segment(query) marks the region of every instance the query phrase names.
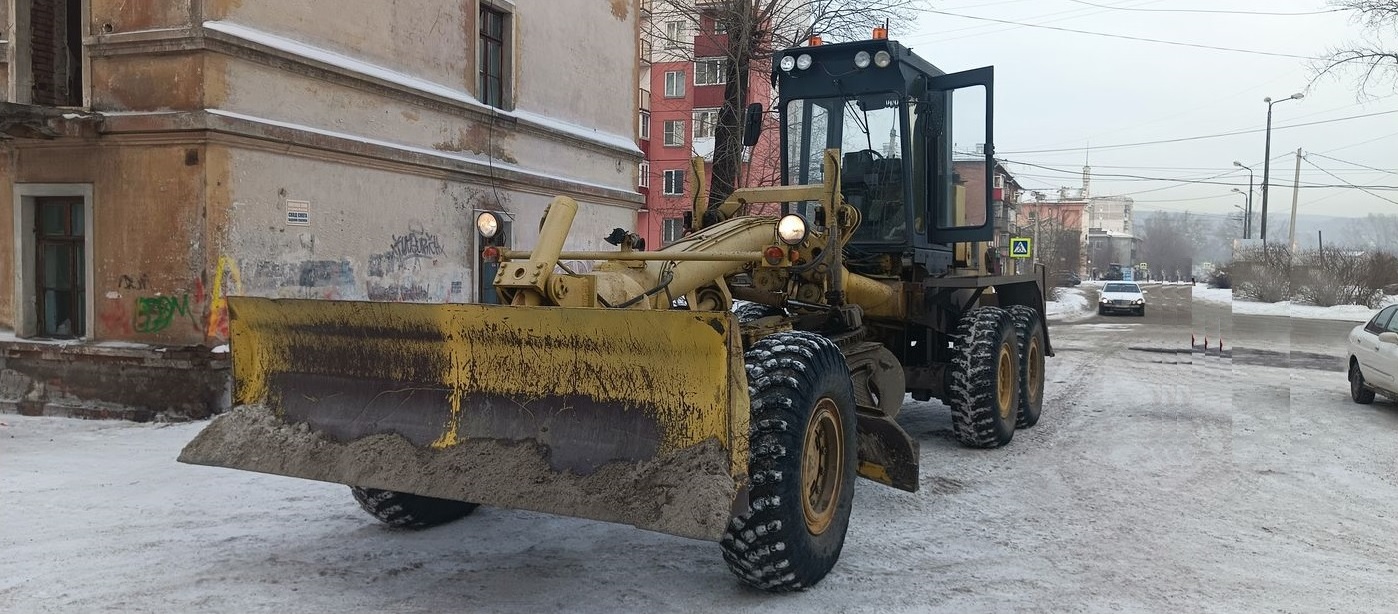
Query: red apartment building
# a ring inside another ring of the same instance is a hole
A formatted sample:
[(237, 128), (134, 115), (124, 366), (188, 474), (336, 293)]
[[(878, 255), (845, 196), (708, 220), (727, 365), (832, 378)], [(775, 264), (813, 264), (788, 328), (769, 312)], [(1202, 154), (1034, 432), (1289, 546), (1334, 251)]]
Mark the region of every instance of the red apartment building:
[[(691, 174), (691, 159), (697, 155), (706, 158), (706, 174), (711, 172), (715, 128), (730, 68), (725, 58), (727, 35), (711, 14), (700, 13), (697, 21), (683, 11), (665, 10), (666, 2), (643, 2), (640, 50), (640, 113), (637, 136), (645, 159), (640, 168), (638, 189), (647, 199), (637, 218), (637, 230), (652, 250), (666, 245), (683, 236), (683, 216), (691, 207), (696, 184)], [(779, 136), (773, 122), (765, 129), (760, 143), (745, 154), (738, 185), (765, 185), (779, 178)], [(751, 67), (749, 102), (758, 102), (768, 109), (773, 99), (769, 62), (755, 62)]]

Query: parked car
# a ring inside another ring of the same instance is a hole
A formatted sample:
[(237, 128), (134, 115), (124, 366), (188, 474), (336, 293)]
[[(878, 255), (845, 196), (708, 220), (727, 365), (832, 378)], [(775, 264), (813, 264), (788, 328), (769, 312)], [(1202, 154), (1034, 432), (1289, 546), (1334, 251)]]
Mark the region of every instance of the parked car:
[(1376, 392), (1398, 400), (1398, 305), (1385, 308), (1367, 323), (1354, 328), (1349, 335), (1349, 369), (1348, 374), (1353, 402), (1363, 404), (1373, 403)]
[(1100, 316), (1110, 313), (1133, 313), (1138, 316), (1144, 316), (1146, 309), (1145, 295), (1139, 285), (1133, 282), (1113, 282), (1105, 285), (1099, 302), (1098, 312)]
[(1080, 276), (1073, 272), (1067, 271), (1063, 271), (1056, 274), (1054, 281), (1055, 286), (1066, 287), (1079, 286), (1082, 282)]

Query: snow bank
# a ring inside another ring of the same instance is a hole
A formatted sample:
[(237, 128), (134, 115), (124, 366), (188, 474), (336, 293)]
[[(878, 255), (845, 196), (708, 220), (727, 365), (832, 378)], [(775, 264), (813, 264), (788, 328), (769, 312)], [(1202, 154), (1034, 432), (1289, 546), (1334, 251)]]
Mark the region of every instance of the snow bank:
[(1092, 312), (1091, 302), (1080, 288), (1059, 288), (1059, 299), (1054, 301), (1048, 301), (1046, 305), (1046, 317), (1062, 320), (1074, 320), (1088, 317)]
[(1196, 285), (1192, 291), (1193, 301), (1213, 304), (1230, 305), (1233, 301), (1232, 289), (1209, 288), (1201, 285)]
[(1361, 305), (1343, 305), (1328, 307), (1321, 307), (1297, 304), (1292, 302), (1264, 303), (1236, 300), (1232, 304), (1232, 310), (1235, 315), (1246, 315), (1269, 316), (1360, 322), (1365, 322), (1372, 318), (1382, 308), (1398, 303), (1398, 297), (1387, 297), (1384, 303), (1378, 308), (1371, 308)]

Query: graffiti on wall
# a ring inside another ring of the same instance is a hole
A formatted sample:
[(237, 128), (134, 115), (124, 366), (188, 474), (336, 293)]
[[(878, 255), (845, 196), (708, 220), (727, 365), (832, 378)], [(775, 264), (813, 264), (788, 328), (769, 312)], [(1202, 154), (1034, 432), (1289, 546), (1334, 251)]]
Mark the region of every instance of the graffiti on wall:
[(437, 259), (445, 253), (438, 235), (431, 233), (420, 227), (412, 227), (404, 235), (394, 234), (388, 251), (371, 255), (368, 264), (370, 277), (383, 277), (401, 271), (417, 271), (428, 261), (433, 265), (437, 264)]
[[(209, 311), (206, 332), (206, 336), (222, 339), (228, 339), (228, 312), (227, 297), (231, 294), (241, 294), (243, 290), (241, 274), (237, 265), (233, 259), (224, 256), (219, 258), (212, 280), (212, 290), (209, 295)], [(202, 282), (199, 290), (202, 295)]]
[(133, 324), (134, 331), (138, 333), (151, 334), (165, 331), (175, 321), (177, 317), (186, 318), (191, 322), (196, 322), (193, 313), (190, 309), (190, 298), (187, 293), (179, 297), (171, 296), (163, 296), (141, 297), (137, 298)]
[(147, 289), (149, 283), (147, 274), (143, 273), (139, 273), (134, 275), (121, 275), (118, 281), (118, 288), (125, 290), (143, 290)]

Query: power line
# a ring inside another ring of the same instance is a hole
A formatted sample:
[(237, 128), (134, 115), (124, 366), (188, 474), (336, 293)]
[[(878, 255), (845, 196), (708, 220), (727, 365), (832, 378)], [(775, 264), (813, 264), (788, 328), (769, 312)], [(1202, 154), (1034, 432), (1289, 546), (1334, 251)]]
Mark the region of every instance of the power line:
[(1111, 38), (1203, 49), (1276, 57), (1311, 60), (1320, 58), (1298, 55), (1234, 48), (1132, 36), (1073, 29), (1038, 24), (1034, 24), (984, 17), (966, 15), (930, 9), (919, 9), (924, 12), (967, 19), (1064, 32)]
[(1312, 166), (1328, 174), (1329, 174), (1337, 180), (1347, 184), (1354, 188), (1358, 189), (1375, 197), (1397, 205), (1398, 205), (1398, 201), (1393, 200), (1381, 195), (1375, 193), (1363, 187), (1351, 184), (1343, 179), (1330, 173), (1327, 170), (1320, 167), (1310, 160), (1307, 156), (1302, 156), (1302, 159)]
[(1302, 16), (1341, 12), (1348, 10), (1342, 8), (1303, 12), (1284, 12), (1250, 11), (1217, 10), (1201, 9), (1157, 9), (1131, 8), (1097, 4), (1083, 0), (1069, 0), (1073, 2), (1084, 5), (1114, 10), (1148, 12), (1203, 13), (1266, 16)]
[[(1388, 174), (1398, 175), (1398, 171), (1387, 170), (1339, 159), (1319, 153), (1311, 152), (1307, 155), (1312, 155), (1324, 158), (1341, 163), (1372, 170)], [(1329, 171), (1325, 171), (1327, 174), (1331, 174)]]
[[(1092, 178), (1113, 178), (1118, 181), (1149, 181), (1153, 182), (1164, 181), (1186, 184), (1205, 185), (1216, 185), (1228, 187), (1240, 187), (1248, 185), (1241, 182), (1211, 181), (1225, 175), (1241, 171), (1229, 171), (1221, 175), (1201, 178), (1179, 177), (1156, 177), (1141, 175), (1102, 173), (1093, 173)], [(1305, 189), (1330, 188), (1353, 188), (1381, 190), (1398, 190), (1398, 186), (1382, 185), (1358, 186), (1348, 182), (1343, 185), (1311, 183), (1307, 182), (1299, 186)], [(1070, 175), (1077, 175), (1078, 172), (1014, 160), (1002, 160), (1004, 162), (1022, 165)], [(1334, 173), (1323, 171), (1334, 178)], [(1034, 175), (1021, 173), (1030, 176)]]
[[(1005, 151), (1001, 153), (1017, 154), (1071, 152), (1089, 150), (1115, 149), (1201, 140), (1265, 132), (1266, 128), (1259, 128), (1219, 133), (1150, 141), (1110, 145), (1097, 145), (1071, 148)], [(1279, 130), (1325, 124), (1397, 113), (1398, 109), (1365, 114), (1272, 127), (1274, 131)]]

